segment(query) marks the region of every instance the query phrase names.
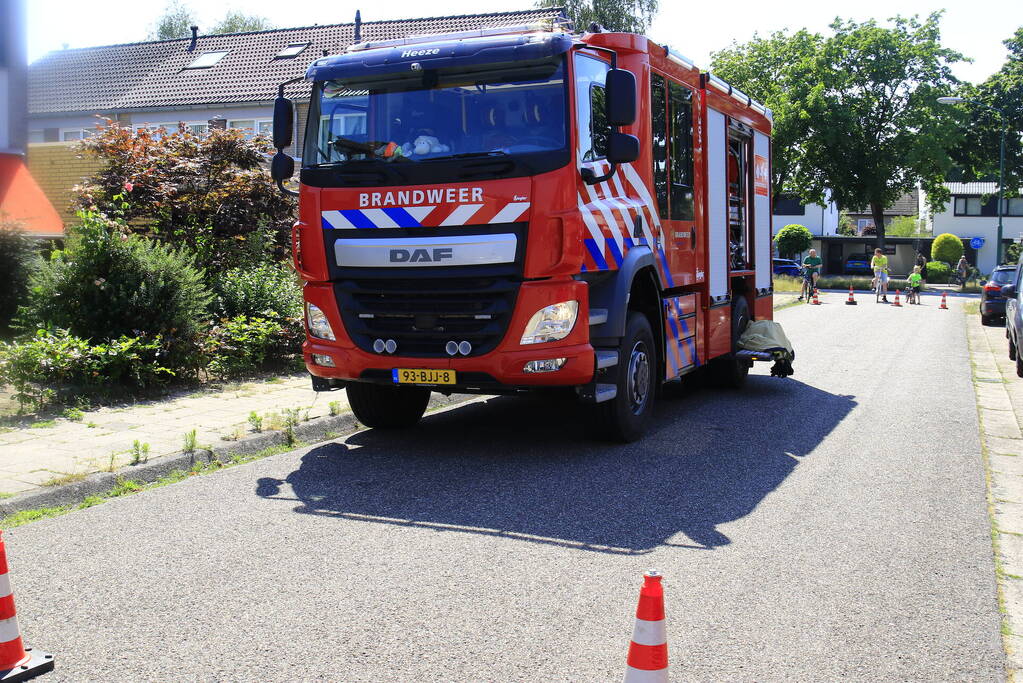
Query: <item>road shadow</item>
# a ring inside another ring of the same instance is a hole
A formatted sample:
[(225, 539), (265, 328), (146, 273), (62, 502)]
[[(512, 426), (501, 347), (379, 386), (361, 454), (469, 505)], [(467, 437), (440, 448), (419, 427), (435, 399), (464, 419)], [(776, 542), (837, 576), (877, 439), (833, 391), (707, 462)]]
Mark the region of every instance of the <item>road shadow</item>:
[(368, 430), (310, 450), (286, 480), (263, 478), (257, 482), (256, 495), (297, 503), (294, 510), (300, 513), (507, 537), (611, 553), (642, 554), (664, 544), (707, 550), (733, 542), (717, 528), (748, 514), (793, 471), (856, 405), (851, 397), (831, 394), (794, 380), (755, 375), (741, 393), (689, 388), (674, 391), (658, 402), (651, 430), (641, 442), (625, 445), (602, 443), (592, 436), (594, 414), (573, 401), (544, 398), (498, 398), (427, 416), (417, 429), (399, 432)]

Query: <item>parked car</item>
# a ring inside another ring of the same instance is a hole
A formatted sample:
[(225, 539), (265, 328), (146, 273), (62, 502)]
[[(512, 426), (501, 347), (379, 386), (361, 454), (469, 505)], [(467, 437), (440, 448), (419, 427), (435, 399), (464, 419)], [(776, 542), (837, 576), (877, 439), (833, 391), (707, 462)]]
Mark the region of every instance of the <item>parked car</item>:
[(1015, 282), (1015, 275), (1017, 266), (998, 266), (992, 273), (990, 278), (984, 285), (981, 292), (980, 311), (982, 323), (988, 325), (998, 319), (1004, 318), (1006, 314), (1006, 299), (1002, 293), (1002, 286)]
[(1023, 320), (1021, 316), (1021, 294), (1017, 291), (1021, 266), (1017, 266), (1010, 272), (1012, 280), (1001, 288), (1001, 294), (1004, 299), (1006, 324), (1006, 336), (1008, 340), (1008, 353), (1010, 360), (1016, 360), (1016, 372), (1019, 377), (1023, 377), (1023, 357), (1018, 350), (1020, 341), (1023, 337)]
[(794, 277), (799, 277), (801, 268), (797, 261), (786, 259), (774, 258), (773, 261), (773, 273), (776, 275), (782, 275)]
[(870, 257), (864, 253), (850, 255), (846, 260), (844, 266), (844, 270), (846, 274), (862, 274), (873, 275), (870, 266)]

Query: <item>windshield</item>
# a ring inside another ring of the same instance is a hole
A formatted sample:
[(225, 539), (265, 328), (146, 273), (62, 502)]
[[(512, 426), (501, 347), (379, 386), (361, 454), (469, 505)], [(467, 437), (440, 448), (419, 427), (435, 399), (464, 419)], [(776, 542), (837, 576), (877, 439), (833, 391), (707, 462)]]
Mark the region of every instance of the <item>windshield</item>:
[(480, 65), (457, 69), (410, 71), (370, 80), (353, 78), (319, 82), (314, 86), (305, 145), (304, 166), (348, 165), (352, 162), (410, 164), (442, 159), (516, 155), (565, 149), (566, 145), (566, 102), (563, 57), (532, 62)]

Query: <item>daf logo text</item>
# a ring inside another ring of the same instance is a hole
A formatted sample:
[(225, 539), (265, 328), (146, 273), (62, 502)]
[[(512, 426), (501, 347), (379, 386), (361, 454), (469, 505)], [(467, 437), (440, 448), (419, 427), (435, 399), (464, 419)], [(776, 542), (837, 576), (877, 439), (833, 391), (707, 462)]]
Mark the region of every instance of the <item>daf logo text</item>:
[(419, 248), (415, 249), (391, 249), (389, 253), (389, 260), (393, 263), (406, 263), (429, 262), (433, 263), (453, 259), (453, 249), (449, 247), (438, 247), (430, 249)]

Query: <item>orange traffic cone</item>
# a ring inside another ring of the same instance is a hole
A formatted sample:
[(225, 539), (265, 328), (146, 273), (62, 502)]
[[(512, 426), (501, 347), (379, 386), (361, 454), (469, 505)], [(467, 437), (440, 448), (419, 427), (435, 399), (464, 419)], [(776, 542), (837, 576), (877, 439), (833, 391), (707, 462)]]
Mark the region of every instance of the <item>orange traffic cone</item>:
[(644, 573), (644, 583), (641, 589), (633, 634), (629, 648), (624, 683), (666, 683), (668, 679), (668, 655), (667, 651), (662, 578), (658, 571), (651, 570)]
[(849, 295), (847, 300), (845, 303), (848, 305), (857, 305), (858, 303), (854, 298), (853, 286), (850, 284), (849, 291)]
[(817, 288), (814, 288), (813, 294), (812, 301), (811, 300), (812, 305), (820, 305), (820, 302), (818, 298), (818, 292)]
[(7, 683), (11, 681), (24, 681), (54, 669), (54, 659), (52, 655), (40, 652), (35, 652), (30, 648), (24, 647), (19, 628), (9, 579), (6, 552), (0, 531), (0, 681)]
[(894, 300), (892, 304), (892, 306), (896, 307), (900, 307), (903, 305), (900, 303), (899, 292), (896, 288), (895, 293), (895, 295)]
[(946, 292), (943, 291), (941, 301), (939, 308), (939, 309), (944, 310), (948, 310), (947, 301), (947, 296)]

